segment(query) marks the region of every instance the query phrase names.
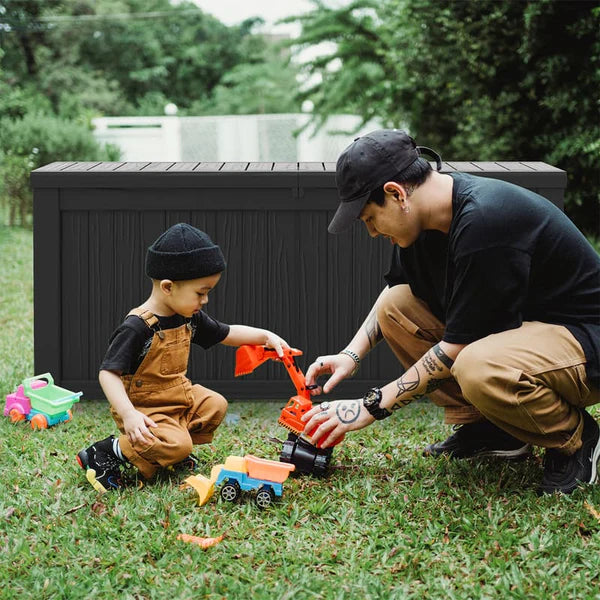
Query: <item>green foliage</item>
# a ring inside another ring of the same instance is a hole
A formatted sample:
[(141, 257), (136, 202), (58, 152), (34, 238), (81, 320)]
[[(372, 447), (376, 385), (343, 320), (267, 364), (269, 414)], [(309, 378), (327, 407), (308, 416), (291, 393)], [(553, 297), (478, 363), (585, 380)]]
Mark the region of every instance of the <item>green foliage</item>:
[(569, 177), (565, 209), (581, 229), (600, 234), (600, 182), (597, 165), (600, 159), (600, 135), (598, 90), (600, 82), (600, 12), (597, 2), (540, 0), (518, 2), (434, 0), (356, 0), (345, 8), (331, 9), (322, 0), (314, 0), (315, 10), (297, 19), (303, 27), (300, 45), (334, 42), (333, 51), (312, 61), (306, 68), (316, 82), (303, 96), (313, 100), (319, 121), (336, 112), (356, 112), (366, 121), (376, 116), (389, 126), (408, 128), (422, 144), (436, 148), (449, 160), (543, 160), (566, 170)]
[[(5, 395), (13, 390), (14, 382), (33, 375), (33, 233), (29, 230), (18, 228), (9, 228), (0, 224), (0, 255), (3, 259), (0, 275), (0, 289), (2, 289), (2, 301), (0, 305), (0, 375), (0, 398), (3, 403)], [(2, 445), (0, 441), (0, 460), (2, 460)]]
[(278, 47), (263, 49), (264, 60), (258, 60), (237, 65), (223, 76), (220, 83), (216, 86), (211, 97), (207, 101), (194, 103), (189, 111), (190, 114), (253, 114), (298, 112), (301, 107), (300, 100), (289, 92), (296, 88), (298, 68), (286, 56), (282, 55)]
[[(261, 19), (250, 19), (235, 27), (228, 27), (196, 7), (192, 1), (172, 3), (168, 0), (53, 0), (49, 2), (21, 2), (16, 0), (7, 4), (0, 16), (8, 29), (2, 36), (4, 82), (19, 87), (31, 86), (48, 101), (53, 112), (68, 119), (76, 115), (136, 115), (163, 114), (165, 103), (175, 103), (184, 115), (189, 113), (192, 106), (218, 113), (228, 110), (248, 112), (242, 102), (231, 103), (222, 90), (215, 98), (216, 89), (235, 87), (237, 95), (253, 99), (257, 85), (250, 75), (255, 68), (260, 78), (265, 79), (268, 68), (275, 67), (280, 89), (269, 93), (271, 107), (293, 105), (297, 85), (291, 73), (285, 73), (285, 61), (275, 61), (269, 56), (270, 46), (253, 30)], [(9, 110), (22, 116), (19, 99), (15, 98)], [(240, 71), (229, 75), (234, 68)]]
[(87, 126), (53, 116), (31, 114), (27, 113), (23, 118), (15, 119), (6, 117), (0, 118), (0, 199), (4, 211), (8, 213), (8, 224), (13, 225), (18, 223), (23, 226), (30, 225), (31, 209), (31, 190), (29, 184), (29, 174), (31, 170), (53, 161), (87, 161), (118, 160), (119, 150), (113, 146), (101, 147), (95, 139)]

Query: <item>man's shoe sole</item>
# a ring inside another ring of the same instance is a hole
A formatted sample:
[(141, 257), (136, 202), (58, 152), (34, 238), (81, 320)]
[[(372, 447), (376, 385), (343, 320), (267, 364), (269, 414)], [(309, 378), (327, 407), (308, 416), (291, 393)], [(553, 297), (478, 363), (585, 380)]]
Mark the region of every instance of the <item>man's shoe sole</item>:
[(589, 481), (584, 483), (588, 483), (592, 484), (596, 482), (597, 476), (597, 464), (600, 457), (600, 437), (592, 455), (592, 472)]

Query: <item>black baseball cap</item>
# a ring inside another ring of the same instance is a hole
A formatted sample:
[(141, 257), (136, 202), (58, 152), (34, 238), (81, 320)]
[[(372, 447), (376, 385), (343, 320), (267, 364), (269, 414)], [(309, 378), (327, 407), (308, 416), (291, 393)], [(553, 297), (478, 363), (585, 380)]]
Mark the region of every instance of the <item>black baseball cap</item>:
[(336, 183), (340, 199), (340, 203), (336, 212), (328, 227), (329, 233), (340, 233), (349, 227), (359, 216), (371, 193), (409, 166), (424, 153), (431, 155), (436, 160), (437, 170), (441, 170), (441, 158), (434, 150), (421, 146), (417, 146), (413, 138), (404, 131), (395, 129), (379, 129), (356, 139), (339, 156), (336, 167)]

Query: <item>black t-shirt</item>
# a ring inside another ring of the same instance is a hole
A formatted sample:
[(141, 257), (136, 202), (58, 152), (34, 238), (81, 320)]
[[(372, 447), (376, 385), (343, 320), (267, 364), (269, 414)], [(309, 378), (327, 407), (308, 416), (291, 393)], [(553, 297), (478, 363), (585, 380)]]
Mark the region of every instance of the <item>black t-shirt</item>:
[[(164, 330), (176, 328), (188, 322), (183, 316), (176, 314), (169, 317), (157, 316), (159, 323), (152, 329), (140, 318), (134, 315), (127, 316), (123, 323), (113, 332), (109, 341), (109, 347), (99, 369), (120, 372), (124, 374), (135, 374), (151, 345), (154, 332), (160, 329)], [(192, 330), (191, 342), (207, 349), (225, 339), (229, 333), (230, 327), (214, 319), (205, 313), (201, 311), (194, 315), (189, 320)]]
[(453, 217), (448, 235), (431, 231), (424, 232), (410, 248), (394, 248), (391, 268), (385, 277), (389, 285), (409, 283), (414, 294), (427, 302), (433, 312), (446, 326), (443, 339), (449, 343), (467, 344), (490, 334), (518, 327), (525, 321), (533, 320), (564, 325), (581, 344), (587, 359), (587, 374), (592, 383), (600, 386), (600, 257), (564, 213), (543, 197), (523, 188), (506, 182), (453, 172)]

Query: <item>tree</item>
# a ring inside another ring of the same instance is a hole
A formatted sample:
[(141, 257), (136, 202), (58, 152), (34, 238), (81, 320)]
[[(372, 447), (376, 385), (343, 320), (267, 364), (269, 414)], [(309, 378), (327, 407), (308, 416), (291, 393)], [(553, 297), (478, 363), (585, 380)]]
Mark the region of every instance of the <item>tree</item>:
[(314, 0), (315, 10), (299, 19), (303, 27), (299, 45), (334, 41), (334, 51), (308, 64), (309, 73), (321, 79), (303, 94), (313, 100), (318, 117), (322, 122), (329, 114), (354, 110), (366, 121), (376, 116), (387, 125), (407, 127), (423, 144), (438, 148), (444, 156), (457, 160), (543, 160), (567, 170), (569, 177), (565, 209), (579, 227), (596, 235), (600, 233), (598, 162), (600, 158), (598, 99), (600, 64), (600, 10), (598, 2), (539, 0), (518, 2), (430, 0), (358, 0), (341, 9), (331, 9), (321, 0)]
[(208, 101), (191, 106), (191, 114), (200, 112), (204, 114), (256, 114), (298, 112), (301, 108), (300, 102), (297, 96), (298, 85), (297, 78), (298, 68), (290, 60), (288, 54), (282, 54), (278, 45), (265, 43), (255, 60), (239, 64), (224, 75)]

